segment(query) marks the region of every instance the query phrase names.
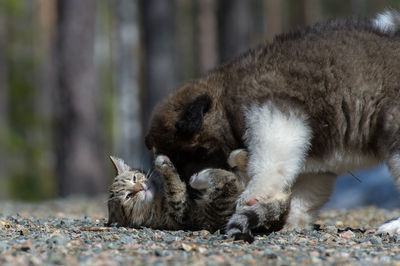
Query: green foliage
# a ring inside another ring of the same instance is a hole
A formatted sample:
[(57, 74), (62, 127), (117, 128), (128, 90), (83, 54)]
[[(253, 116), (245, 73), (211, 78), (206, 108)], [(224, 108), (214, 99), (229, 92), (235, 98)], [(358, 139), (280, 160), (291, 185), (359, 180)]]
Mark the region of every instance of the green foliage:
[(1, 0), (0, 3), (0, 7), (3, 11), (4, 9), (4, 13), (9, 15), (10, 16), (15, 16), (19, 14), (23, 9), (24, 1), (22, 0)]
[(5, 181), (10, 197), (25, 200), (38, 200), (48, 198), (54, 194), (53, 183), (49, 177), (49, 167), (42, 163), (44, 155), (50, 145), (51, 139), (47, 139), (45, 143), (41, 140), (40, 135), (49, 133), (43, 133), (50, 128), (48, 123), (38, 116), (35, 104), (37, 101), (37, 97), (41, 97), (37, 92), (36, 76), (37, 66), (34, 55), (34, 23), (32, 6), (26, 4), (25, 1), (9, 0), (5, 0), (2, 7), (7, 13), (8, 22), (6, 52), (5, 50), (7, 69), (8, 101), (9, 101), (8, 120), (9, 121), (8, 130), (0, 137), (3, 143), (7, 154), (7, 173), (8, 177)]

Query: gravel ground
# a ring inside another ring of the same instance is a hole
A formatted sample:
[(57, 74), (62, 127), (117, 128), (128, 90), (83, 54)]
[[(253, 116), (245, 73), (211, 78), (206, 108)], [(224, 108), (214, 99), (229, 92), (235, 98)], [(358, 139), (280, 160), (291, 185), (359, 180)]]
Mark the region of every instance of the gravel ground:
[(400, 265), (400, 236), (394, 237), (375, 235), (375, 228), (384, 221), (400, 216), (400, 210), (386, 210), (370, 207), (347, 211), (330, 210), (322, 212), (317, 224), (320, 228), (312, 231), (298, 230), (283, 233), (279, 232), (264, 236), (258, 236), (252, 244), (226, 239), (219, 232), (212, 234), (207, 231), (168, 231), (152, 230), (147, 228), (139, 229), (116, 227), (109, 228), (104, 226), (106, 219), (105, 198), (96, 199), (70, 199), (32, 204), (9, 202), (0, 202), (0, 265), (42, 265), (51, 264), (74, 265), (128, 265), (135, 264), (148, 265), (152, 264), (195, 265), (217, 265), (268, 264), (278, 265), (309, 264), (396, 265)]

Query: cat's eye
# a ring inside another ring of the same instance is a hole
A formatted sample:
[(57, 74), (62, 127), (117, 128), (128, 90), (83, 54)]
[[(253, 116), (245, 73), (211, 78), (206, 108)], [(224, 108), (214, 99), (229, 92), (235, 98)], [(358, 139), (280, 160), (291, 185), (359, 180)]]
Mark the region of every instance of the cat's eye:
[(126, 199), (130, 199), (132, 197), (133, 193), (128, 193), (125, 198)]
[(136, 175), (134, 175), (133, 178), (133, 182), (136, 182), (137, 180)]

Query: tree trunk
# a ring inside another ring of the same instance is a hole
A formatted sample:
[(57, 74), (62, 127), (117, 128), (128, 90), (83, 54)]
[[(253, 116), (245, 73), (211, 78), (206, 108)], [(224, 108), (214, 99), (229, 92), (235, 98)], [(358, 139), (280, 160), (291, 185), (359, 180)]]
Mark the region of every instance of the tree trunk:
[(56, 87), (55, 68), (55, 63), (53, 54), (55, 42), (55, 30), (57, 12), (55, 0), (38, 0), (34, 8), (39, 12), (35, 12), (38, 22), (39, 27), (36, 35), (37, 39), (36, 54), (36, 61), (38, 62), (39, 70), (37, 74), (38, 78), (36, 96), (36, 109), (41, 120), (49, 121), (52, 116), (52, 96), (53, 88)]
[(268, 41), (272, 41), (276, 35), (282, 33), (283, 29), (282, 24), (282, 1), (280, 0), (264, 0), (263, 2), (264, 16), (264, 34), (266, 38)]
[(7, 176), (6, 161), (7, 161), (5, 148), (5, 136), (8, 129), (8, 98), (7, 65), (5, 56), (6, 46), (6, 25), (5, 16), (3, 12), (2, 6), (0, 6), (0, 188), (0, 199), (6, 198), (6, 193), (5, 184), (7, 180)]
[(176, 34), (175, 43), (176, 41), (175, 49), (176, 53), (175, 54), (177, 68), (176, 69), (177, 76), (177, 80), (182, 81), (191, 80), (198, 77), (197, 60), (197, 55), (195, 23), (196, 12), (195, 7), (195, 1), (179, 0), (174, 0), (175, 8), (175, 36)]
[(217, 62), (217, 35), (216, 30), (217, 26), (216, 19), (215, 0), (196, 0), (196, 7), (197, 11), (196, 15), (197, 35), (197, 46), (198, 50), (197, 55), (197, 61), (198, 71), (201, 76), (216, 66)]
[(116, 4), (114, 45), (116, 51), (114, 65), (115, 65), (114, 82), (116, 90), (116, 94), (114, 106), (114, 129), (114, 145), (116, 154), (122, 157), (128, 162), (136, 164), (143, 164), (142, 157), (144, 149), (142, 131), (142, 106), (140, 98), (139, 74), (140, 66), (140, 50), (139, 39), (140, 41), (138, 12), (139, 4), (137, 0), (118, 0)]
[(141, 2), (142, 4), (142, 11), (145, 58), (146, 61), (144, 75), (145, 73), (146, 103), (144, 117), (147, 126), (154, 108), (159, 101), (167, 96), (172, 89), (177, 85), (177, 77), (175, 61), (175, 52), (174, 48), (175, 44), (175, 22), (174, 5), (172, 0), (145, 0)]
[(220, 62), (225, 62), (242, 53), (249, 49), (249, 44), (251, 21), (252, 17), (251, 10), (251, 1), (235, 0), (221, 0), (217, 2), (221, 5), (219, 5), (219, 48)]
[(58, 74), (58, 87), (56, 103), (57, 117), (56, 142), (55, 142), (57, 157), (58, 187), (60, 196), (66, 196), (70, 194), (80, 193), (90, 195), (94, 195), (105, 190), (104, 154), (102, 150), (102, 134), (103, 130), (99, 118), (99, 92), (95, 83), (95, 71), (93, 61), (96, 0), (58, 0), (58, 35), (57, 44)]

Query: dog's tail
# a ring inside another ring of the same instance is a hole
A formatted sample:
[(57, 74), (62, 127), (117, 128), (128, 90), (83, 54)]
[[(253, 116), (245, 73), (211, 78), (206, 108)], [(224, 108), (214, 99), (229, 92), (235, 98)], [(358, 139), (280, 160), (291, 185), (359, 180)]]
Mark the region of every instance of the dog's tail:
[(398, 35), (400, 34), (400, 12), (396, 10), (393, 9), (389, 9), (384, 11), (384, 12), (379, 14), (371, 21), (374, 28), (383, 33), (391, 36)]

